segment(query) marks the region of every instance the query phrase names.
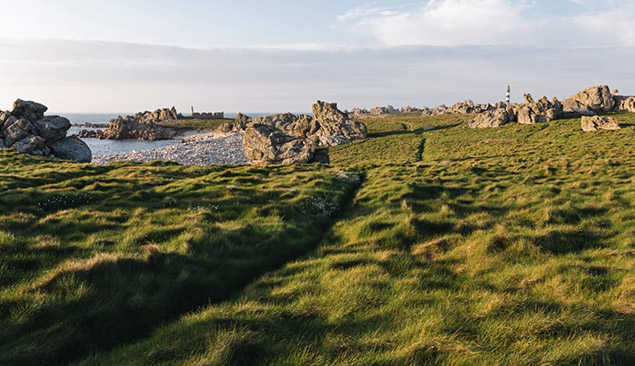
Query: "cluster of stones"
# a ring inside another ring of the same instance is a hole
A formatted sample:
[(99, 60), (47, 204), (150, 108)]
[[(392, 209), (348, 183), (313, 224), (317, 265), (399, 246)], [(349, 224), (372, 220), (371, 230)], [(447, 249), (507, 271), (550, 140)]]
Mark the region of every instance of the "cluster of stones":
[(472, 100), (468, 99), (464, 101), (456, 103), (449, 107), (445, 105), (441, 105), (431, 108), (427, 107), (419, 108), (409, 106), (401, 109), (396, 109), (390, 105), (385, 107), (375, 107), (370, 110), (355, 108), (348, 112), (351, 117), (358, 118), (387, 117), (399, 113), (419, 113), (425, 116), (430, 116), (448, 114), (464, 114), (483, 113), (489, 111), (493, 111), (504, 107), (505, 103), (501, 102), (494, 104), (475, 104)]
[(44, 115), (48, 108), (42, 104), (31, 101), (24, 101), (19, 99), (14, 102), (12, 111), (0, 112), (0, 148), (12, 148), (21, 153), (82, 162), (90, 162), (92, 158), (92, 153), (86, 144), (76, 136), (66, 136), (68, 130), (71, 126), (70, 121), (64, 117)]
[(118, 117), (109, 121), (107, 130), (81, 130), (78, 136), (86, 138), (92, 138), (118, 140), (132, 139), (153, 141), (160, 140), (173, 139), (177, 133), (177, 130), (159, 125), (160, 123), (173, 120), (181, 119), (182, 115), (178, 113), (174, 106), (170, 109), (166, 108), (157, 110), (153, 112), (148, 111), (138, 113), (133, 116)]
[(620, 129), (619, 124), (612, 118), (603, 118), (594, 115), (600, 112), (623, 111), (635, 112), (635, 97), (629, 97), (614, 95), (618, 92), (612, 92), (607, 85), (601, 85), (588, 88), (562, 101), (554, 97), (550, 102), (545, 96), (536, 101), (529, 94), (525, 95), (523, 104), (503, 105), (493, 110), (489, 110), (479, 114), (468, 124), (472, 128), (481, 128), (500, 127), (504, 125), (517, 122), (523, 124), (532, 124), (551, 121), (561, 117), (566, 113), (582, 116), (582, 127), (584, 131), (591, 131), (599, 129)]
[(348, 114), (337, 109), (337, 104), (318, 101), (313, 107), (313, 116), (305, 115), (294, 115), (290, 113), (270, 115), (256, 118), (250, 118), (241, 114), (237, 115), (235, 123), (229, 124), (224, 124), (216, 131), (220, 134), (224, 134), (244, 131), (243, 145), (246, 157), (254, 164), (260, 165), (273, 164), (288, 164), (318, 162), (328, 163), (328, 155), (323, 148), (342, 144), (367, 138), (367, 128), (363, 123), (351, 120)]

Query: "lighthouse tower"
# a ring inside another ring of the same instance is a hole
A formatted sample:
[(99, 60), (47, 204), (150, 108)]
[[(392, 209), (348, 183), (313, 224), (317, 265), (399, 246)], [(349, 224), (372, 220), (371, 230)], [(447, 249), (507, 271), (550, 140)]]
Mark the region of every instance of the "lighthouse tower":
[(506, 103), (509, 105), (511, 102), (511, 90), (510, 86), (507, 86), (506, 99)]

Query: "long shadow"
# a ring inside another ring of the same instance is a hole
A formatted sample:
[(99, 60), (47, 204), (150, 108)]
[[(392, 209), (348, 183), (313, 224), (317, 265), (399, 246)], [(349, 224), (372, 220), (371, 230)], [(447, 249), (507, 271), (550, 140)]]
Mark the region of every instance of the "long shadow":
[[(75, 260), (77, 264), (61, 271), (26, 291), (33, 295), (41, 294), (58, 295), (57, 299), (48, 301), (32, 310), (28, 318), (15, 327), (0, 329), (0, 365), (61, 365), (75, 361), (91, 353), (101, 352), (136, 341), (146, 336), (158, 327), (200, 307), (228, 299), (260, 275), (310, 251), (323, 239), (336, 217), (329, 218), (320, 213), (299, 214), (297, 206), (291, 205), (284, 215), (287, 221), (283, 229), (274, 233), (249, 225), (219, 233), (215, 227), (217, 215), (208, 216), (201, 229), (211, 231), (200, 239), (188, 240), (186, 254), (164, 253), (158, 248), (148, 247), (145, 257), (109, 256), (90, 258), (94, 253), (86, 250), (72, 250), (68, 247), (50, 248), (31, 252), (32, 258), (24, 258), (26, 247), (19, 242), (11, 248), (12, 254), (2, 258), (2, 263), (27, 276), (32, 270), (55, 266), (63, 262)], [(74, 208), (89, 207), (97, 217), (99, 211), (107, 215), (124, 204), (129, 213), (141, 208), (151, 211), (161, 208), (169, 194), (165, 192), (145, 191), (144, 199), (130, 199), (146, 189), (144, 182), (138, 182), (138, 189), (129, 185), (108, 191), (88, 193), (92, 198), (89, 203), (79, 202)], [(51, 205), (40, 212), (21, 231), (25, 241), (31, 241), (33, 235), (55, 234), (60, 228), (56, 220), (34, 224), (40, 219), (63, 208)], [(177, 194), (172, 208), (187, 208), (194, 203), (200, 204), (205, 192), (195, 192), (190, 195)], [(95, 225), (79, 221), (66, 223), (63, 230), (68, 233), (89, 231), (98, 233)], [(343, 192), (340, 205), (349, 205), (359, 186), (348, 183), (338, 188)], [(0, 316), (6, 319), (9, 313), (23, 306), (20, 302), (0, 302)], [(251, 192), (250, 203), (268, 202), (271, 194), (262, 192)], [(143, 241), (174, 238), (181, 231), (175, 230), (163, 238), (146, 237)], [(73, 289), (84, 289), (75, 296), (68, 292)], [(232, 217), (237, 218), (242, 212), (229, 212)], [(106, 229), (118, 230), (115, 225)], [(33, 352), (22, 352), (27, 347)], [(42, 198), (34, 197), (32, 203)], [(38, 230), (28, 230), (38, 225)], [(249, 210), (251, 206), (245, 205), (244, 209)]]

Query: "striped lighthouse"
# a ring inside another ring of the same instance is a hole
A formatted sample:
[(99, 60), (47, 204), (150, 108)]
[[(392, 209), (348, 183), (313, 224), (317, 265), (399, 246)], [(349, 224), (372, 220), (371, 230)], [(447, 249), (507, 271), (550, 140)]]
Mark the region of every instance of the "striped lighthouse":
[(506, 103), (509, 105), (511, 102), (511, 89), (509, 85), (508, 85), (506, 93)]

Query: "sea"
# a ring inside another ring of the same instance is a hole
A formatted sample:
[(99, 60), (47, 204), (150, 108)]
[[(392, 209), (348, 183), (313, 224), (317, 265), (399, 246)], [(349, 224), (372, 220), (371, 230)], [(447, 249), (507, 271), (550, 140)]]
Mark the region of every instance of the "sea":
[[(143, 141), (137, 140), (105, 140), (90, 138), (82, 138), (92, 151), (93, 156), (101, 156), (147, 150), (164, 147), (180, 143), (180, 140)], [(121, 116), (132, 115), (135, 113), (48, 113), (63, 116), (69, 119), (73, 125), (79, 124), (92, 123), (105, 124), (112, 119)], [(83, 129), (89, 129), (91, 128), (72, 126), (67, 135), (77, 134)], [(266, 115), (271, 113), (244, 113), (252, 117), (257, 117)], [(226, 113), (224, 118), (234, 119), (237, 113)]]

